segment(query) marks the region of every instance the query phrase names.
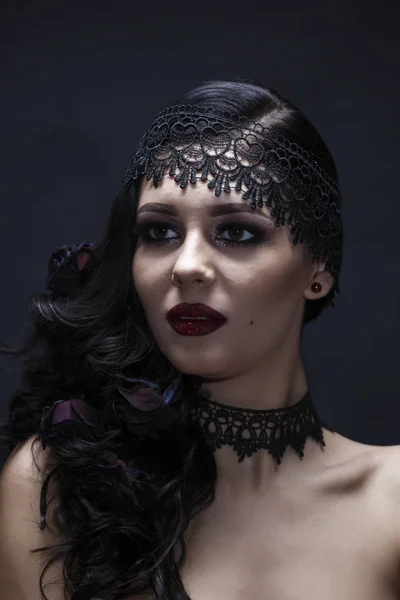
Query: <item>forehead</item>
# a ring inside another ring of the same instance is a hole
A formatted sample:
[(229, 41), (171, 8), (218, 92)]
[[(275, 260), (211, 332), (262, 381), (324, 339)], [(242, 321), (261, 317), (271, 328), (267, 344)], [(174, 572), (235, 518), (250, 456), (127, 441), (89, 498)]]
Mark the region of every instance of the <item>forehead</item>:
[(167, 204), (175, 208), (177, 213), (191, 212), (198, 212), (211, 213), (213, 208), (217, 216), (218, 207), (230, 204), (242, 208), (249, 208), (250, 213), (263, 215), (270, 218), (270, 210), (264, 203), (262, 207), (250, 208), (250, 202), (248, 199), (244, 200), (241, 192), (232, 189), (229, 193), (223, 192), (217, 197), (214, 190), (207, 187), (207, 181), (202, 181), (198, 179), (195, 184), (188, 184), (183, 190), (180, 186), (171, 176), (165, 175), (155, 188), (152, 180), (148, 181), (145, 177), (141, 182), (139, 190), (139, 194), (138, 211), (146, 205), (152, 203)]

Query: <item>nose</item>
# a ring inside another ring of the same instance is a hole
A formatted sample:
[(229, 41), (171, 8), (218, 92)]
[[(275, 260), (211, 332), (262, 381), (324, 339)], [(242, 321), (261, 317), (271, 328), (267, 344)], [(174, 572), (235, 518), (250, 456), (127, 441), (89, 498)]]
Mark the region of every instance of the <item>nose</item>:
[(190, 285), (193, 283), (201, 283), (207, 286), (213, 285), (215, 278), (215, 271), (211, 266), (206, 244), (199, 234), (199, 236), (189, 238), (188, 236), (185, 241), (179, 249), (179, 254), (174, 266), (171, 279), (174, 286), (181, 287)]

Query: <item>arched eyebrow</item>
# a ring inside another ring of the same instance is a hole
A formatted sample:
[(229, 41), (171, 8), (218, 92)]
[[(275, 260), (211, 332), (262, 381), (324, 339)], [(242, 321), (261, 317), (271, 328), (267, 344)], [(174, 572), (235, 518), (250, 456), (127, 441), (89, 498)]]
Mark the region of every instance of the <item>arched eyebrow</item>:
[[(260, 209), (254, 209), (245, 204), (229, 203), (225, 203), (223, 204), (216, 204), (211, 206), (209, 210), (209, 216), (220, 216), (233, 213), (245, 213), (256, 214), (272, 221), (274, 220), (268, 215), (262, 213)], [(175, 207), (170, 204), (149, 202), (144, 205), (138, 210), (137, 215), (138, 215), (144, 212), (158, 212), (175, 216), (177, 215), (177, 211)]]

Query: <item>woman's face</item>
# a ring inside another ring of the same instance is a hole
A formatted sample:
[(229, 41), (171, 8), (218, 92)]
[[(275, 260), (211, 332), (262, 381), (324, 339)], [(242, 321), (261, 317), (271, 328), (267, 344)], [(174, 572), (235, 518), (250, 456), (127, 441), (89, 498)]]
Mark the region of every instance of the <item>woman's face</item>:
[[(276, 227), (266, 206), (246, 212), (231, 212), (236, 208), (249, 208), (249, 202), (243, 200), (239, 192), (222, 193), (219, 198), (201, 182), (183, 189), (171, 178), (166, 175), (157, 188), (147, 181), (142, 185), (137, 214), (137, 242), (133, 260), (133, 281), (146, 314), (148, 324), (161, 351), (178, 370), (210, 378), (225, 378), (252, 367), (293, 338), (292, 333), (300, 334), (305, 295), (318, 268), (318, 263), (313, 264), (305, 243), (294, 246), (287, 227)], [(168, 311), (179, 303), (204, 303), (225, 316), (227, 320), (224, 325), (211, 333), (200, 336), (182, 336), (173, 329), (166, 318)], [(219, 212), (217, 217), (213, 212), (216, 208)]]

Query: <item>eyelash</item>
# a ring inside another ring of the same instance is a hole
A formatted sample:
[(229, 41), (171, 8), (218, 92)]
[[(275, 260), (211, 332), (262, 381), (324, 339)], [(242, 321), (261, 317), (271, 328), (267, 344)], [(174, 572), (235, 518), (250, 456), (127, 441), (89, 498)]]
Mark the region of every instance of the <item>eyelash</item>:
[[(217, 227), (217, 232), (218, 234), (224, 231), (236, 229), (242, 230), (253, 234), (254, 237), (242, 242), (226, 239), (220, 239), (217, 241), (225, 246), (236, 247), (243, 247), (258, 243), (266, 237), (265, 233), (263, 230), (253, 226), (246, 225), (246, 228), (241, 222), (230, 222), (222, 224)], [(150, 236), (149, 233), (152, 229), (162, 228), (161, 229), (171, 230), (178, 233), (176, 229), (172, 227), (170, 223), (158, 221), (150, 221), (137, 224), (134, 232), (138, 237), (143, 237), (145, 242), (154, 246), (160, 246), (169, 243), (174, 243), (178, 238), (166, 238), (162, 240), (158, 240)]]

